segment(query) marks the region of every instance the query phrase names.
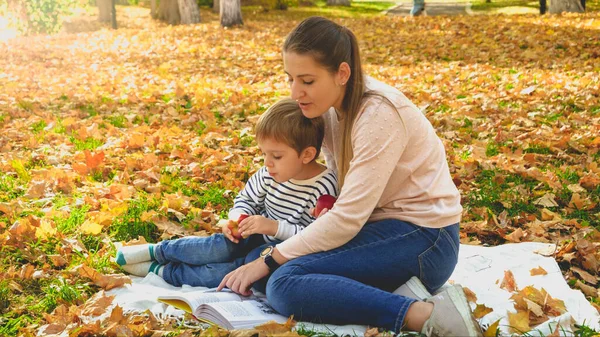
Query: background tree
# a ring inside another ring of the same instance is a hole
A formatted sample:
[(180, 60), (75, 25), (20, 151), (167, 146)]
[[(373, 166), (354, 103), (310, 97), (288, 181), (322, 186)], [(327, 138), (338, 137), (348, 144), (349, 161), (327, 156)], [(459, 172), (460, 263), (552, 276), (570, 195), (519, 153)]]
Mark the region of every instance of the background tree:
[(104, 22), (110, 22), (111, 20), (112, 4), (112, 0), (97, 0), (97, 4), (99, 12), (99, 21)]
[(241, 6), (241, 0), (221, 0), (220, 3), (220, 19), (222, 27), (229, 27), (237, 25), (242, 25), (243, 23), (242, 19)]
[(350, 0), (327, 0), (327, 6), (351, 6), (351, 4)]
[(181, 21), (180, 19), (180, 24), (194, 24), (200, 22), (200, 13), (198, 5), (196, 0), (177, 0)]
[(585, 2), (581, 0), (550, 0), (549, 13), (556, 14), (564, 12), (585, 12), (584, 4)]
[(220, 13), (220, 0), (214, 0), (213, 3), (212, 9), (214, 13)]
[(192, 24), (200, 22), (200, 13), (198, 5), (195, 0), (160, 0), (158, 6), (154, 5), (155, 11), (151, 13), (152, 17), (170, 24)]

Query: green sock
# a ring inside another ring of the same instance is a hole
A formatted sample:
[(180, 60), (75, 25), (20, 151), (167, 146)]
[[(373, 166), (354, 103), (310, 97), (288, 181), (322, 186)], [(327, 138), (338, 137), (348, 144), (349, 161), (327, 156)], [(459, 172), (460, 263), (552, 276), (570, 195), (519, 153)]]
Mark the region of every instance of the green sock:
[(162, 277), (163, 271), (163, 265), (161, 265), (155, 261), (149, 261), (145, 262), (140, 263), (123, 265), (121, 268), (130, 274), (137, 276), (143, 277), (147, 275), (147, 274), (151, 272), (156, 274)]

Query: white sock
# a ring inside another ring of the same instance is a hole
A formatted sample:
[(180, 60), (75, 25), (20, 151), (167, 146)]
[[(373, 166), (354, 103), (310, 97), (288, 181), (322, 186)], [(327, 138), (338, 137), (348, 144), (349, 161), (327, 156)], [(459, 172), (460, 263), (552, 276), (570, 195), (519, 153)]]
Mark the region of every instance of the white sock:
[(163, 272), (163, 265), (161, 265), (155, 261), (147, 261), (149, 262), (144, 262), (133, 264), (127, 264), (122, 266), (122, 269), (130, 274), (143, 277), (147, 275), (148, 273), (152, 272), (156, 274), (162, 278)]
[(117, 251), (116, 262), (121, 266), (129, 264), (134, 264), (142, 262), (150, 261), (154, 260), (154, 250), (155, 244), (141, 244), (143, 245), (126, 246), (122, 247)]

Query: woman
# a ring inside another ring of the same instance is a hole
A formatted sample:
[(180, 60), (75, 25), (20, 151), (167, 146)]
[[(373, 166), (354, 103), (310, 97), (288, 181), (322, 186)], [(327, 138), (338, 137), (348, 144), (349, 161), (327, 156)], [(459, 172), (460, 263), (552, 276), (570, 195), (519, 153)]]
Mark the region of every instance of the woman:
[[(438, 290), (449, 278), (457, 262), (459, 242), (460, 196), (450, 176), (443, 145), (428, 120), (404, 95), (395, 89), (362, 74), (358, 44), (351, 31), (325, 18), (311, 17), (299, 24), (288, 36), (283, 47), (284, 69), (289, 78), (292, 95), (308, 118), (325, 116), (326, 132), (323, 150), (329, 167), (337, 170), (341, 191), (335, 206), (331, 210), (321, 212), (317, 220), (305, 230), (273, 248), (261, 252), (262, 257), (235, 270), (224, 278), (219, 288), (227, 287), (240, 294), (249, 294), (251, 285), (271, 274), (266, 285), (267, 297), (275, 309), (283, 315), (294, 315), (295, 319), (336, 324), (366, 324), (385, 328), (397, 332), (404, 328), (433, 336), (481, 336), (480, 328), (473, 318), (462, 288), (458, 285), (450, 287), (431, 298), (429, 293)], [(243, 236), (252, 234), (251, 230), (240, 227)]]

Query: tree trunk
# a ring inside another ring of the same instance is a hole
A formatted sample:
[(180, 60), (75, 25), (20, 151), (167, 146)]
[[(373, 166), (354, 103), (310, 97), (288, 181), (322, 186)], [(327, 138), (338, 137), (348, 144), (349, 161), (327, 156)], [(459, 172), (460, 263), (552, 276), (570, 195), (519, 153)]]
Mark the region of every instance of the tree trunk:
[(117, 29), (116, 11), (116, 7), (115, 0), (111, 0), (111, 21), (112, 27), (113, 29)]
[(547, 0), (539, 0), (540, 6), (540, 14), (544, 15), (547, 11)]
[(153, 19), (157, 19), (158, 15), (158, 7), (157, 0), (152, 0), (150, 1), (151, 9), (151, 16)]
[(212, 9), (214, 13), (220, 13), (220, 0), (213, 0), (213, 5)]
[(351, 4), (350, 0), (327, 0), (327, 6), (351, 6)]
[(241, 6), (241, 0), (221, 0), (220, 3), (220, 19), (222, 27), (229, 27), (237, 25), (242, 25), (243, 23), (242, 19)]
[(194, 24), (200, 22), (200, 14), (198, 5), (195, 0), (177, 0), (181, 20), (180, 23), (183, 24)]
[(179, 24), (180, 20), (180, 17), (178, 4), (178, 0), (160, 0), (158, 10), (156, 14), (156, 18), (169, 24)]
[(99, 21), (104, 22), (111, 22), (112, 1), (113, 0), (97, 0), (97, 3), (99, 11)]
[(580, 0), (550, 0), (549, 13), (556, 14), (564, 12), (576, 12), (581, 13), (585, 11)]

